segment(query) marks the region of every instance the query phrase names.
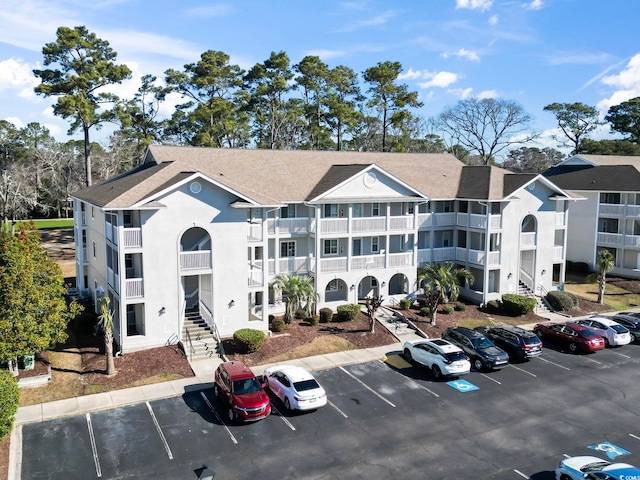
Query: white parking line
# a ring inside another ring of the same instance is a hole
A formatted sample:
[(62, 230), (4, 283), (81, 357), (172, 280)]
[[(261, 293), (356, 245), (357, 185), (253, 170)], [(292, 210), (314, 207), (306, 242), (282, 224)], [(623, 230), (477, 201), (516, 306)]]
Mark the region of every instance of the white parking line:
[(291, 430), (295, 431), (296, 429), (287, 419), (287, 418), (282, 415), (276, 407), (272, 404), (271, 407), (273, 412), (274, 410), (277, 414), (282, 420)]
[(406, 380), (410, 382), (411, 384), (416, 386), (422, 389), (439, 398), (439, 395), (431, 390), (425, 386), (407, 377), (401, 373), (396, 371), (394, 371), (396, 374), (401, 376)]
[(640, 440), (640, 437), (639, 437), (635, 435), (630, 433), (629, 436), (638, 440)]
[(613, 353), (617, 355), (621, 356), (627, 359), (631, 359), (631, 357), (627, 355), (614, 351), (611, 351), (611, 353)]
[(148, 409), (162, 442), (168, 455), (169, 459), (173, 459), (173, 455), (166, 439), (156, 418), (151, 406), (148, 401), (146, 404)]
[(91, 418), (88, 412), (86, 415), (87, 424), (89, 432), (90, 440), (95, 464), (96, 468), (96, 473), (98, 477), (101, 477), (101, 469), (95, 441), (95, 438), (92, 426)]
[(209, 401), (204, 392), (200, 392), (201, 395), (207, 405), (212, 412), (218, 420), (224, 427), (231, 439), (234, 444), (238, 444), (237, 440), (236, 439), (227, 426), (218, 414), (214, 408)]
[(347, 415), (339, 408), (333, 403), (329, 400), (327, 400), (328, 404), (338, 411), (344, 418), (348, 418), (348, 415)]
[(583, 357), (587, 360), (590, 361), (599, 365), (602, 365), (602, 362), (600, 362), (589, 357)]
[(558, 364), (554, 362), (548, 360), (541, 357), (537, 357), (538, 360), (551, 364), (552, 364), (560, 368), (570, 371), (570, 369), (569, 368)]
[(521, 368), (514, 366), (516, 365), (510, 364), (510, 368), (513, 368), (517, 370), (527, 374), (535, 378), (538, 376)]
[(494, 382), (499, 385), (501, 385), (501, 382), (500, 382), (485, 374), (480, 372), (477, 372), (482, 376)]
[(514, 470), (515, 474), (516, 473), (522, 477), (526, 479), (529, 479), (530, 477), (523, 473), (515, 469)]
[(339, 367), (342, 371), (351, 377), (372, 393), (391, 406), (395, 408), (397, 406), (391, 402), (383, 396), (374, 390), (359, 379), (355, 376), (342, 367)]
[(566, 458), (571, 458), (571, 456), (567, 454), (564, 454), (562, 455)]

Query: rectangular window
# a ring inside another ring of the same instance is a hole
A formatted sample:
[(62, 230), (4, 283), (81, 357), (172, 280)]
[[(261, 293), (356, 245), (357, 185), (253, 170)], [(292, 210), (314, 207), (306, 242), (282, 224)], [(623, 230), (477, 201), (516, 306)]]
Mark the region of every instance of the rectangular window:
[(91, 210), (91, 216), (93, 220), (94, 217), (94, 208), (92, 205)]
[(352, 209), (352, 216), (356, 218), (362, 217), (363, 215), (363, 204), (361, 203), (354, 203)]
[(332, 279), (327, 286), (326, 291), (334, 292), (339, 290), (339, 280), (337, 279)]
[(620, 204), (621, 199), (620, 194), (621, 193), (610, 193), (604, 192), (600, 194), (600, 203), (603, 204)]
[(338, 253), (338, 240), (336, 239), (326, 239), (328, 240), (324, 240), (324, 254), (327, 255), (337, 255)]
[(372, 237), (371, 240), (371, 252), (374, 253), (378, 253), (379, 251), (379, 237)]
[(378, 203), (373, 203), (372, 206), (372, 216), (379, 216), (380, 214), (380, 204)]
[(337, 218), (338, 216), (338, 205), (336, 204), (325, 204), (324, 207), (324, 217), (327, 218)]
[(284, 207), (281, 207), (280, 212), (280, 217), (283, 218), (295, 218), (296, 216), (296, 206), (295, 204), (291, 204)]
[(295, 245), (295, 241), (284, 241), (286, 242), (281, 242), (281, 246), (280, 257), (295, 257), (296, 253)]

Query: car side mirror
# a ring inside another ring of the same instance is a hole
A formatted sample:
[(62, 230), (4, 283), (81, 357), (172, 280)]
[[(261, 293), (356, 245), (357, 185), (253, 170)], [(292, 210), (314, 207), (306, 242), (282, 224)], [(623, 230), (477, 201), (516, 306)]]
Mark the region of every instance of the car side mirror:
[(264, 388), (265, 388), (267, 384), (267, 379), (266, 375), (260, 375), (256, 377), (260, 383), (263, 389)]

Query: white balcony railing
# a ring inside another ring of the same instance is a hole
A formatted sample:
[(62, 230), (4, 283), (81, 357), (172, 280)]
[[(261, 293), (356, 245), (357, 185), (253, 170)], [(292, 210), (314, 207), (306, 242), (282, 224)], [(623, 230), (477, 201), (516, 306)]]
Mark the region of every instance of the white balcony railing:
[(636, 247), (640, 247), (640, 235), (625, 235), (625, 245), (628, 246)]
[(413, 216), (396, 216), (394, 217), (390, 217), (389, 229), (393, 231), (404, 230), (413, 230)]
[(365, 217), (361, 218), (353, 218), (351, 221), (351, 231), (354, 233), (379, 232), (386, 231), (386, 217)]
[(415, 226), (419, 229), (427, 228), (432, 226), (432, 214), (430, 213), (422, 213), (417, 215), (417, 226)]
[(278, 259), (278, 265), (279, 273), (294, 273), (298, 274), (307, 273), (309, 270), (307, 257), (287, 257)]
[(520, 246), (523, 247), (531, 247), (536, 245), (536, 232), (522, 232), (520, 235)]
[(502, 216), (500, 214), (496, 214), (494, 215), (490, 215), (490, 220), (489, 218), (490, 225), (489, 225), (491, 230), (500, 229), (501, 227), (501, 220)]
[(252, 287), (253, 286), (262, 286), (263, 284), (263, 277), (264, 279), (263, 271), (259, 269), (249, 269), (248, 274), (248, 286)]
[(320, 219), (320, 233), (325, 234), (332, 234), (347, 233), (348, 229), (348, 218), (329, 218), (325, 219)]
[(133, 248), (137, 248), (142, 247), (142, 232), (140, 227), (134, 227), (130, 228), (123, 228), (123, 237), (124, 247)]
[(633, 217), (640, 216), (640, 205), (628, 205), (627, 208), (627, 216)]
[(409, 267), (413, 266), (413, 252), (404, 252), (402, 253), (397, 253), (389, 254), (388, 261), (388, 268)]
[(564, 253), (563, 255), (564, 249), (564, 247), (562, 246), (554, 246), (554, 260), (562, 260), (564, 257)]
[(263, 237), (263, 225), (260, 223), (248, 223), (248, 230), (247, 237), (248, 241), (262, 241)]
[(309, 234), (309, 218), (304, 218), (284, 218), (278, 219), (277, 224), (277, 229), (280, 234)]
[(431, 261), (431, 250), (429, 249), (419, 249), (418, 252), (418, 264), (430, 263)]
[(212, 264), (211, 263), (211, 252), (208, 250), (200, 250), (196, 251), (180, 252), (180, 270), (187, 270), (210, 269)]
[(125, 280), (125, 294), (127, 299), (136, 298), (140, 298), (144, 297), (143, 278), (129, 278)]
[(555, 221), (555, 225), (558, 226), (566, 226), (566, 212), (556, 212)]
[(613, 215), (620, 216), (624, 215), (625, 209), (625, 205), (621, 204), (600, 204), (599, 209), (599, 215)]
[(432, 218), (433, 226), (455, 226), (456, 222), (456, 212), (447, 212), (445, 213), (434, 213)]
[(501, 262), (500, 257), (501, 259), (500, 251), (490, 251), (492, 252), (488, 252), (487, 262), (487, 266), (499, 266)]
[(623, 245), (623, 234), (598, 232), (597, 237), (597, 243), (602, 243), (612, 245)]
[(439, 248), (434, 248), (432, 252), (432, 261), (435, 262), (446, 261), (451, 260), (455, 260), (456, 252), (454, 247), (443, 247)]
[(385, 255), (369, 255), (365, 256), (357, 256), (351, 258), (351, 270), (359, 270), (378, 269), (385, 268)]
[(332, 273), (347, 272), (347, 257), (339, 257), (337, 258), (320, 259), (320, 273)]

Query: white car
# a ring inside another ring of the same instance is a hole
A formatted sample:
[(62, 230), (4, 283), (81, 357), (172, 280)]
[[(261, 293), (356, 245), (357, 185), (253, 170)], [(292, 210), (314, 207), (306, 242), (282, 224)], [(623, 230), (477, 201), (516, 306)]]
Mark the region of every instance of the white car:
[(443, 339), (429, 339), (425, 340), (405, 342), (403, 349), (404, 357), (409, 361), (414, 361), (421, 364), (430, 369), (434, 377), (438, 379), (443, 376), (456, 376), (469, 374), (471, 366), (470, 361), (466, 354), (457, 346)]
[(556, 480), (611, 480), (640, 479), (640, 469), (625, 463), (612, 463), (597, 457), (591, 456), (578, 456), (563, 459), (555, 470)]
[(594, 316), (586, 319), (576, 320), (575, 322), (591, 329), (593, 332), (602, 337), (605, 342), (605, 346), (619, 346), (631, 343), (631, 336), (630, 332), (627, 328), (612, 320), (606, 317), (598, 316)]
[(327, 404), (327, 396), (325, 391), (309, 371), (299, 366), (284, 365), (282, 366), (276, 366), (267, 368), (264, 373), (266, 379), (266, 383), (270, 390), (283, 402), (286, 409), (291, 410), (311, 410), (319, 408)]

